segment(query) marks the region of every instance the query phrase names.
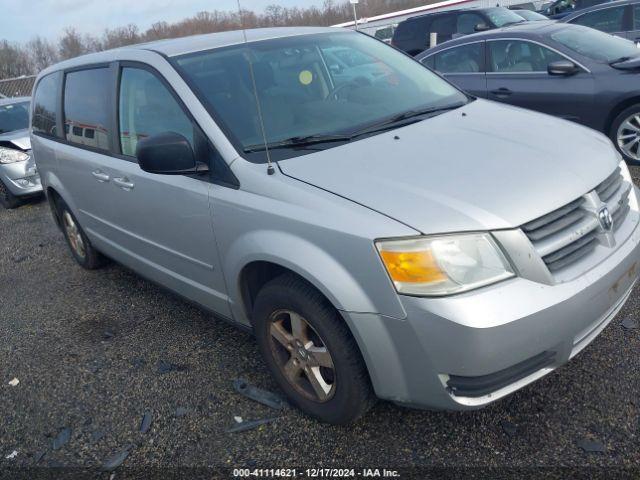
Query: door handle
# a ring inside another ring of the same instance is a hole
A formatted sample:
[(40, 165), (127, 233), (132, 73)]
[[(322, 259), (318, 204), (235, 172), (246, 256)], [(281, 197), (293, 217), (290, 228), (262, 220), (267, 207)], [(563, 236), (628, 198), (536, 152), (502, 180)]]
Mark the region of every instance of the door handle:
[(122, 178), (114, 178), (112, 182), (120, 188), (126, 191), (132, 190), (134, 188), (135, 184), (125, 177), (120, 177)]
[(92, 176), (102, 183), (107, 182), (110, 180), (110, 176), (99, 169), (91, 172)]
[(491, 94), (501, 98), (505, 98), (511, 95), (513, 92), (507, 88), (502, 87), (498, 89), (489, 91)]

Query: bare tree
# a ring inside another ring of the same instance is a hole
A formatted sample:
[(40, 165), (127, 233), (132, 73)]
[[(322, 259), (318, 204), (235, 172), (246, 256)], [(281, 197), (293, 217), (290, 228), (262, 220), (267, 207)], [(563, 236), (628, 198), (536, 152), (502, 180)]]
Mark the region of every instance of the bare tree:
[(35, 37), (26, 44), (26, 50), (28, 53), (30, 60), (30, 64), (32, 72), (38, 72), (58, 61), (58, 52), (53, 43), (41, 37)]

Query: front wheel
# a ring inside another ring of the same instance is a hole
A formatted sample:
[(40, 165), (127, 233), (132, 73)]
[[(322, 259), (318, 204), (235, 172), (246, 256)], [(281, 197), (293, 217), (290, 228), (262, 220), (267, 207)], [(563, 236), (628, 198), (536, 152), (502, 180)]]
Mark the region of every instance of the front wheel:
[(613, 121), (610, 134), (610, 138), (627, 163), (631, 165), (640, 165), (640, 104), (636, 104), (622, 111)]
[(13, 195), (6, 185), (0, 179), (0, 204), (6, 209), (13, 209), (21, 205), (21, 201), (17, 196)]
[(366, 368), (357, 345), (345, 323), (333, 306), (312, 286), (293, 274), (284, 274), (268, 282), (259, 293), (256, 299), (253, 316), (257, 341), (262, 354), (275, 379), (292, 403), (304, 412), (322, 421), (335, 424), (346, 424), (362, 416), (373, 404), (375, 400)]

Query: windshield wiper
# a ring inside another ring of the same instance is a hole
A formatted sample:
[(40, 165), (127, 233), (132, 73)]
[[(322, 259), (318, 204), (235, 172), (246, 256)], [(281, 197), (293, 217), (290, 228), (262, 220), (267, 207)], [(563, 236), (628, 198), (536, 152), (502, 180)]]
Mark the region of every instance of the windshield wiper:
[(526, 22), (526, 20), (522, 19), (524, 20), (514, 21), (508, 22), (502, 25), (502, 27), (508, 27), (506, 26), (517, 25)]
[(376, 124), (355, 132), (350, 136), (353, 138), (367, 134), (379, 132), (406, 125), (420, 121), (422, 116), (440, 113), (458, 108), (466, 104), (467, 103), (460, 103), (442, 107), (411, 110), (402, 113)]
[(245, 153), (250, 153), (262, 151), (269, 149), (273, 149), (305, 147), (330, 142), (348, 142), (353, 138), (349, 135), (310, 135), (308, 136), (296, 136), (281, 141), (264, 144), (258, 144), (249, 146), (243, 149)]
[(302, 148), (324, 143), (337, 142), (348, 142), (357, 137), (367, 134), (379, 132), (393, 128), (410, 124), (421, 120), (420, 116), (431, 115), (458, 108), (467, 103), (462, 103), (442, 107), (412, 110), (401, 113), (381, 122), (349, 134), (312, 135), (306, 136), (296, 136), (280, 141), (264, 144), (257, 144), (248, 146), (243, 149), (244, 153), (251, 153), (274, 149), (295, 148)]
[(609, 62), (610, 67), (612, 65), (613, 65), (627, 61), (638, 57), (636, 56), (623, 56)]

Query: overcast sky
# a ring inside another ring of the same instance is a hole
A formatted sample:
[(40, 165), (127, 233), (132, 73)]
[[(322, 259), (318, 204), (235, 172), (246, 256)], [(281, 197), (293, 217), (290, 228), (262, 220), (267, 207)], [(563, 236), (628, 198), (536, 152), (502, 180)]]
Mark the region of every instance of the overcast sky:
[[(72, 26), (84, 33), (101, 34), (104, 29), (135, 23), (143, 30), (158, 21), (176, 21), (204, 10), (230, 10), (237, 9), (237, 0), (185, 0), (181, 1), (171, 0), (0, 0), (0, 39), (23, 42), (39, 34), (55, 41), (65, 27)], [(323, 0), (241, 0), (242, 8), (262, 12), (267, 5), (274, 4), (285, 6), (300, 6), (321, 5)]]

